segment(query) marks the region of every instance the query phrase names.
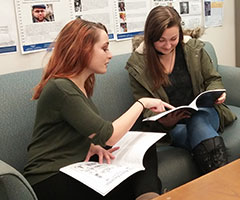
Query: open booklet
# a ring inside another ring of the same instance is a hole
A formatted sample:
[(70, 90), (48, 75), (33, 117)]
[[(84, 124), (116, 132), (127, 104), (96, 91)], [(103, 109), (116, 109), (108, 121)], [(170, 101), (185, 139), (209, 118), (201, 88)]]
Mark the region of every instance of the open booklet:
[(215, 102), (222, 94), (223, 93), (227, 91), (224, 89), (216, 89), (214, 90), (208, 90), (201, 93), (188, 105), (185, 105), (177, 107), (173, 109), (162, 112), (156, 115), (143, 119), (143, 121), (155, 121), (169, 114), (170, 113), (180, 110), (184, 110), (188, 111), (192, 113), (198, 111), (198, 108), (201, 107), (209, 107), (213, 106)]
[(80, 162), (73, 164), (67, 166), (60, 169), (61, 172), (65, 173), (86, 185), (94, 190), (104, 196), (108, 193), (123, 181), (133, 174), (137, 172), (145, 169), (143, 165), (143, 159), (144, 155), (149, 147), (151, 146), (165, 135), (165, 133), (160, 133), (130, 131), (124, 135), (114, 146), (120, 147), (117, 151), (113, 152), (115, 159), (109, 164), (106, 163), (100, 164), (97, 162)]

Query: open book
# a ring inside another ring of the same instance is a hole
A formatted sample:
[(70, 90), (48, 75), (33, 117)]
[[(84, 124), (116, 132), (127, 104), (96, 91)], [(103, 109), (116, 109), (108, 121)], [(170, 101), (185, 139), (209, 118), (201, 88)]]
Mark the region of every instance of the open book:
[(208, 90), (201, 93), (188, 105), (185, 105), (177, 107), (173, 109), (162, 112), (156, 115), (143, 119), (143, 121), (155, 121), (169, 114), (170, 113), (180, 110), (184, 110), (188, 111), (192, 113), (198, 111), (198, 108), (201, 107), (209, 107), (213, 106), (215, 102), (222, 94), (223, 93), (227, 91), (224, 89), (216, 89), (214, 90)]
[(123, 181), (133, 174), (137, 172), (145, 169), (143, 165), (143, 158), (148, 148), (156, 142), (166, 134), (164, 133), (140, 132), (132, 131), (128, 131), (114, 146), (120, 147), (120, 149), (112, 153), (115, 157), (111, 164), (104, 163), (100, 164), (97, 162), (80, 162), (66, 166), (59, 170), (65, 173), (86, 185), (94, 190), (104, 196), (108, 193)]

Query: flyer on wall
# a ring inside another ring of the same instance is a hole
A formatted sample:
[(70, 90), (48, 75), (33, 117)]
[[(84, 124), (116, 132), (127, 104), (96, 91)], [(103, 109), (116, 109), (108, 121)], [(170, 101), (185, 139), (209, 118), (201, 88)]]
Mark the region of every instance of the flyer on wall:
[(204, 10), (205, 22), (205, 27), (213, 27), (222, 26), (223, 22), (223, 16), (224, 14), (223, 9), (224, 1), (222, 0), (204, 0), (204, 6), (203, 4)]
[(191, 0), (187, 1), (179, 1), (179, 6), (177, 9), (182, 18), (182, 23), (183, 29), (192, 29), (203, 26), (202, 17), (202, 1), (200, 0)]
[(114, 15), (112, 10), (113, 6), (113, 1), (111, 0), (103, 0), (99, 1), (93, 0), (74, 0), (74, 7), (75, 15), (76, 19), (78, 17), (82, 19), (95, 22), (99, 22), (105, 25), (108, 31), (109, 40), (111, 40), (115, 39), (114, 36)]
[(161, 6), (171, 6), (175, 8), (177, 4), (176, 0), (152, 0), (152, 7)]
[(23, 54), (46, 50), (54, 40), (59, 32), (63, 27), (66, 23), (73, 19), (74, 19), (74, 8), (72, 0), (51, 0), (53, 1), (45, 0), (40, 1), (32, 0), (15, 0), (15, 8), (17, 20), (17, 24), (19, 35), (19, 39), (21, 47), (21, 51)]
[(17, 51), (17, 35), (16, 22), (14, 12), (11, 11), (14, 10), (14, 6), (13, 1), (0, 0), (1, 5), (0, 10), (0, 54), (7, 53), (12, 53)]
[(151, 3), (150, 1), (136, 0), (115, 0), (114, 3), (114, 12), (116, 36), (116, 39), (119, 40), (127, 39), (131, 38), (135, 35), (139, 34), (143, 34), (144, 26), (146, 19), (147, 16), (150, 9)]
[(183, 29), (191, 29), (202, 26), (202, 4), (201, 0), (152, 0), (152, 7), (155, 7), (160, 5), (163, 6), (171, 6), (175, 8), (176, 10), (180, 15), (182, 19), (182, 23)]

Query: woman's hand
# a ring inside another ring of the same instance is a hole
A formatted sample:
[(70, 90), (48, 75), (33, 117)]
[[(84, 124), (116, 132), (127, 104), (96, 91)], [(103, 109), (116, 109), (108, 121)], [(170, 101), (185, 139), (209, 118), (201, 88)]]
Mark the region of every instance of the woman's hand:
[(152, 111), (158, 113), (165, 111), (167, 110), (164, 108), (171, 109), (175, 108), (175, 107), (165, 102), (160, 99), (154, 98), (149, 98), (145, 97), (138, 100), (139, 101), (144, 105), (144, 108), (150, 109)]
[(179, 121), (186, 118), (190, 118), (191, 117), (191, 113), (189, 111), (185, 110), (180, 110), (170, 113), (164, 117), (163, 117), (158, 120), (160, 124), (161, 123), (164, 127), (171, 127), (175, 125)]
[(96, 154), (98, 155), (99, 159), (99, 163), (102, 164), (103, 162), (103, 160), (104, 158), (109, 165), (114, 158), (116, 158), (112, 155), (112, 151), (113, 152), (119, 149), (119, 147), (115, 147), (107, 150), (102, 147), (99, 145), (90, 144), (92, 145), (90, 147), (88, 153), (84, 161), (87, 162), (91, 157), (92, 156)]
[(217, 104), (221, 104), (225, 102), (226, 98), (226, 93), (224, 92), (216, 101), (215, 103)]

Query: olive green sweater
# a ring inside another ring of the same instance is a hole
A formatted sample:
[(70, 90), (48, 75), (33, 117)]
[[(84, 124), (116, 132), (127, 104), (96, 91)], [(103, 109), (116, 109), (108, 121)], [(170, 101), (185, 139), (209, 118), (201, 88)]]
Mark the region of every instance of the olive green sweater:
[[(211, 59), (207, 53), (204, 49), (204, 44), (202, 41), (195, 39), (190, 39), (187, 43), (183, 44), (183, 49), (188, 71), (191, 77), (192, 84), (193, 88), (193, 93), (195, 97), (200, 93), (206, 90), (217, 89), (224, 88), (221, 77), (214, 67)], [(126, 68), (128, 71), (131, 85), (135, 99), (138, 99), (142, 97), (149, 97), (160, 98), (164, 101), (169, 103), (169, 99), (162, 85), (158, 90), (152, 91), (153, 86), (152, 79), (148, 73), (146, 73), (146, 69), (144, 51), (144, 43), (141, 43), (139, 47), (132, 54), (127, 63)], [(220, 118), (220, 131), (223, 131), (225, 126), (232, 123), (236, 119), (236, 115), (232, 113), (228, 107), (224, 104), (219, 105), (214, 105), (219, 114)], [(148, 117), (156, 114), (149, 110), (145, 110), (144, 117)], [(159, 125), (160, 129), (167, 132), (169, 129), (165, 129)]]
[[(84, 160), (89, 149), (91, 143), (97, 144), (104, 146), (106, 141), (111, 137), (113, 130), (112, 122), (105, 121), (100, 117), (96, 108), (91, 99), (87, 98), (77, 86), (73, 82), (68, 79), (59, 78), (49, 80), (42, 92), (38, 101), (35, 123), (33, 134), (32, 141), (28, 148), (28, 161), (25, 167), (24, 174), (28, 181), (33, 185), (57, 173), (61, 167), (80, 161)], [(87, 137), (96, 132), (96, 135), (92, 140)]]

